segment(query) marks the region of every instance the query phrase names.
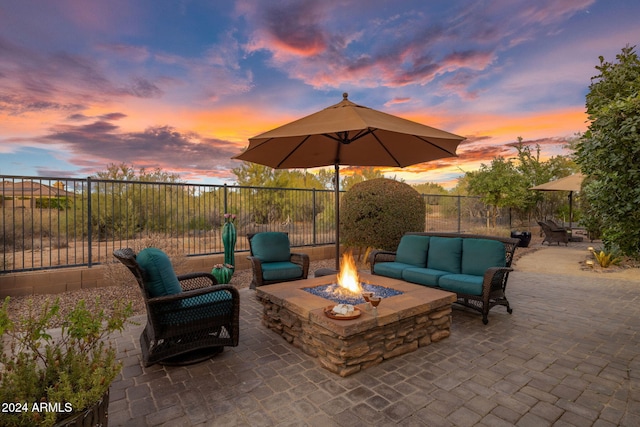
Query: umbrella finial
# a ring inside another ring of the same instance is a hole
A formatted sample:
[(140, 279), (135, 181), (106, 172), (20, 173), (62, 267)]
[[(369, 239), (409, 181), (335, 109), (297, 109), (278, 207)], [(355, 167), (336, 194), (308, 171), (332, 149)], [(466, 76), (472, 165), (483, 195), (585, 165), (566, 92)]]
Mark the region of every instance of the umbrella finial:
[(349, 93), (345, 92), (343, 94), (343, 100), (348, 100), (348, 94)]

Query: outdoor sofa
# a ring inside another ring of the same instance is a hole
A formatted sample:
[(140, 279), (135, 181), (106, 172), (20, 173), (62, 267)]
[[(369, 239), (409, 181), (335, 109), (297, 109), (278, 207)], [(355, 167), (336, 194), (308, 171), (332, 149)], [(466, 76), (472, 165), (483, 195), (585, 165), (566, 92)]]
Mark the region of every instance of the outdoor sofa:
[(488, 311), (496, 305), (503, 305), (511, 315), (512, 310), (506, 297), (505, 290), (515, 250), (519, 243), (520, 239), (480, 235), (453, 233), (439, 233), (423, 232), (404, 234), (396, 252), (382, 251), (374, 251), (371, 255), (371, 273), (403, 280), (408, 282), (440, 289), (456, 293), (458, 303), (482, 313), (482, 322), (488, 324)]

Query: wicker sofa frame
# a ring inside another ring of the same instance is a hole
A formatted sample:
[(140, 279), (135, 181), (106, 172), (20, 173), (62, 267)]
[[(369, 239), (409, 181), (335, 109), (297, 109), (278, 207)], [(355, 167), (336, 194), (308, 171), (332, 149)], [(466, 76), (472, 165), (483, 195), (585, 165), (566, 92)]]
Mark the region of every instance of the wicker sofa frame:
[[(146, 274), (136, 260), (136, 253), (130, 248), (115, 250), (113, 255), (130, 270), (136, 279), (144, 299), (147, 315), (147, 323), (140, 337), (140, 341), (144, 366), (149, 366), (156, 363), (181, 365), (195, 363), (205, 360), (222, 351), (223, 346), (237, 346), (239, 341), (239, 312), (240, 300), (238, 290), (232, 286), (218, 284), (214, 276), (208, 273), (193, 273), (176, 276), (182, 289), (181, 293), (167, 296), (151, 297), (145, 285)], [(181, 302), (188, 298), (210, 295), (214, 293), (222, 293), (226, 303), (200, 304), (196, 306), (182, 305)], [(163, 321), (168, 315), (172, 318), (171, 322)]]
[[(492, 267), (487, 270), (483, 276), (482, 291), (482, 295), (475, 295), (460, 293), (456, 293), (457, 297), (456, 303), (482, 313), (482, 320), (483, 324), (488, 324), (488, 314), (490, 309), (498, 305), (505, 306), (509, 315), (513, 311), (505, 294), (509, 273), (513, 270), (511, 266), (516, 248), (521, 240), (517, 238), (509, 238), (494, 236), (489, 236), (474, 234), (452, 233), (424, 232), (412, 232), (405, 234), (435, 237), (455, 237), (496, 240), (504, 243), (506, 263), (504, 267)], [(373, 251), (370, 257), (371, 265), (371, 273), (374, 274), (374, 268), (376, 263), (381, 262), (389, 262), (395, 260), (396, 252), (386, 251)]]
[[(299, 265), (302, 269), (302, 277), (294, 278), (286, 280), (265, 280), (263, 277), (262, 261), (254, 255), (252, 248), (251, 242), (253, 238), (257, 233), (248, 233), (247, 237), (249, 244), (250, 254), (247, 258), (251, 263), (252, 267), (253, 277), (250, 286), (251, 289), (255, 289), (256, 287), (266, 285), (283, 282), (297, 280), (307, 279), (309, 270), (310, 260), (308, 255), (304, 253), (300, 253), (290, 252), (290, 262)], [(283, 233), (287, 235), (289, 233)]]

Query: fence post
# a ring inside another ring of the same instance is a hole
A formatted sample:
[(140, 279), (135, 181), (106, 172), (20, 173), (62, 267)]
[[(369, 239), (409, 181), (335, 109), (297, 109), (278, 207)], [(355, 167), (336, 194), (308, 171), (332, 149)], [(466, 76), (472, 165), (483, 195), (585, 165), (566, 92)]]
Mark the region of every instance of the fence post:
[(316, 217), (317, 213), (316, 206), (316, 192), (315, 188), (313, 189), (312, 190), (312, 216), (313, 218), (312, 223), (312, 227), (313, 235), (312, 242), (313, 246), (317, 246), (317, 238), (316, 236), (317, 232)]
[(228, 184), (224, 183), (223, 202), (224, 208), (223, 213), (228, 213), (228, 199), (227, 201), (228, 196), (227, 192), (228, 190), (227, 185)]
[(458, 233), (462, 232), (461, 231), (461, 196), (459, 193), (457, 196), (457, 201), (458, 219)]
[(91, 177), (87, 177), (87, 228), (88, 238), (87, 236), (88, 250), (88, 267), (91, 268), (92, 266), (92, 214), (91, 179)]

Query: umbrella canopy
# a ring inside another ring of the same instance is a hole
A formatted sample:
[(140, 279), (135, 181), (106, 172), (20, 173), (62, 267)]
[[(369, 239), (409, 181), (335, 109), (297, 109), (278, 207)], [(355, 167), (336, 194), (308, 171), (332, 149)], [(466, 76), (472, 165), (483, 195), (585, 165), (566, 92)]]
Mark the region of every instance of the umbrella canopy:
[(582, 173), (577, 173), (572, 175), (552, 181), (532, 187), (531, 190), (544, 191), (569, 191), (569, 209), (570, 229), (572, 226), (573, 219), (572, 216), (573, 191), (580, 191), (582, 183), (585, 177)]
[(530, 188), (533, 190), (544, 191), (580, 191), (582, 182), (586, 176), (580, 173), (572, 175), (552, 181)]
[(342, 102), (282, 126), (249, 139), (250, 143), (246, 150), (233, 158), (260, 164), (278, 169), (308, 168), (334, 165), (336, 173), (335, 197), (336, 223), (336, 265), (339, 269), (339, 165), (364, 166), (380, 166), (403, 167), (442, 158), (456, 156), (456, 150), (463, 137), (366, 107), (358, 105), (348, 100), (348, 94), (344, 93)]
[(465, 138), (408, 120), (353, 103), (347, 99), (348, 94), (344, 94), (341, 102), (295, 121), (249, 139), (249, 147), (242, 153), (233, 158), (281, 169), (317, 167), (335, 165), (404, 167), (445, 157), (456, 156), (457, 145)]

